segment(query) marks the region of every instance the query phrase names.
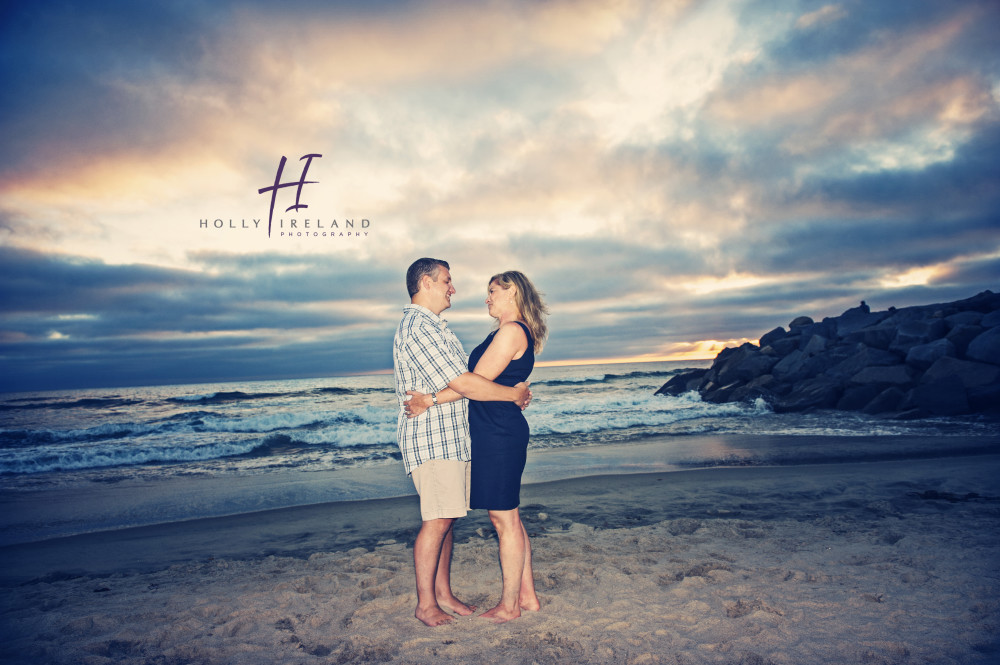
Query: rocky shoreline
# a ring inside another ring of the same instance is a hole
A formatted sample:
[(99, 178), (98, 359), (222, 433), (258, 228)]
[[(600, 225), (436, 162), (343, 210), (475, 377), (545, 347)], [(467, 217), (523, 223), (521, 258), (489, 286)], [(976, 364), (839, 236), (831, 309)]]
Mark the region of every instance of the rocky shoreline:
[(828, 317), (818, 322), (804, 315), (763, 335), (757, 344), (748, 343), (720, 351), (709, 369), (692, 370), (671, 378), (656, 394), (676, 395), (696, 389), (704, 400), (718, 403), (750, 401), (763, 398), (778, 412), (830, 409), (850, 410), (896, 418), (912, 418), (983, 413), (1000, 414), (1000, 295), (988, 290), (961, 301), (872, 312), (864, 302), (836, 317)]

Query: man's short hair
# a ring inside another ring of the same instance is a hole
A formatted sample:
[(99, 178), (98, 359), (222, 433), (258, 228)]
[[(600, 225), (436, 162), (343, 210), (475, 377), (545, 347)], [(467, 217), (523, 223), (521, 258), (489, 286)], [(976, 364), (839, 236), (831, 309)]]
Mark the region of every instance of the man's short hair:
[(410, 265), (406, 274), (406, 282), (408, 293), (411, 298), (419, 291), (419, 287), (420, 281), (424, 275), (429, 275), (435, 282), (440, 267), (450, 270), (449, 264), (445, 261), (437, 259), (424, 257), (417, 260)]

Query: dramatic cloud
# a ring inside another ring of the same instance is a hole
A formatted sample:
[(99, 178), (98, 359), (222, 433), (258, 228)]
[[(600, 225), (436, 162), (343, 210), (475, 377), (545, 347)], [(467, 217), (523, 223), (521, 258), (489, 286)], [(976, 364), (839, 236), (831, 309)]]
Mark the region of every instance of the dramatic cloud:
[[(520, 268), (544, 291), (551, 306), (551, 337), (542, 361), (706, 357), (802, 315), (833, 316), (863, 299), (876, 308), (949, 300), (1000, 287), (1000, 9), (994, 1), (837, 2), (722, 0), (695, 3), (683, 0), (314, 2), (122, 3), (62, 1), (5, 8), (0, 30), (0, 72), (7, 86), (0, 116), (0, 360), (5, 390), (328, 375), (389, 369), (391, 336), (406, 298), (402, 275), (410, 261), (425, 254), (450, 260), (459, 292), (447, 316), (469, 349), (491, 328), (482, 301), (487, 278), (501, 269)], [(298, 201), (294, 186), (280, 190), (272, 217), (268, 187), (284, 155), (283, 183), (299, 180), (306, 154), (315, 154)]]

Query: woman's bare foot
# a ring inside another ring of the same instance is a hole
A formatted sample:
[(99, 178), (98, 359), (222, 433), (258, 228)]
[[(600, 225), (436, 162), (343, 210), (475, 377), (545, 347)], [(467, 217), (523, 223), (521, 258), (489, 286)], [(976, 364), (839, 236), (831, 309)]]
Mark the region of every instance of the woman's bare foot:
[(521, 610), (532, 611), (539, 611), (541, 606), (539, 599), (533, 595), (533, 596), (519, 600), (519, 606)]
[(452, 595), (450, 598), (438, 598), (437, 601), (440, 607), (444, 610), (452, 612), (461, 616), (468, 616), (474, 613), (477, 608), (475, 605), (469, 605), (462, 602)]
[(501, 605), (498, 604), (497, 606), (487, 611), (480, 615), (480, 618), (484, 618), (488, 619), (494, 623), (503, 623), (521, 616), (520, 608), (516, 608), (512, 611), (508, 610)]
[(429, 627), (436, 627), (453, 621), (453, 617), (442, 610), (441, 608), (437, 607), (423, 609), (418, 607), (414, 614), (415, 617)]

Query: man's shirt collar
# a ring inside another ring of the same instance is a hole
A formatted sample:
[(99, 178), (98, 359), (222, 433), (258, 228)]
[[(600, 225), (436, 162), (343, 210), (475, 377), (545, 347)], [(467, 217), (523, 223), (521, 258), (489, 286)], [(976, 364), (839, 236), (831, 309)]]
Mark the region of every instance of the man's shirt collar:
[(435, 314), (430, 310), (424, 306), (415, 303), (411, 303), (404, 306), (404, 312), (408, 310), (415, 310), (431, 318), (436, 322), (438, 322), (442, 325), (447, 325), (447, 320), (439, 315)]

